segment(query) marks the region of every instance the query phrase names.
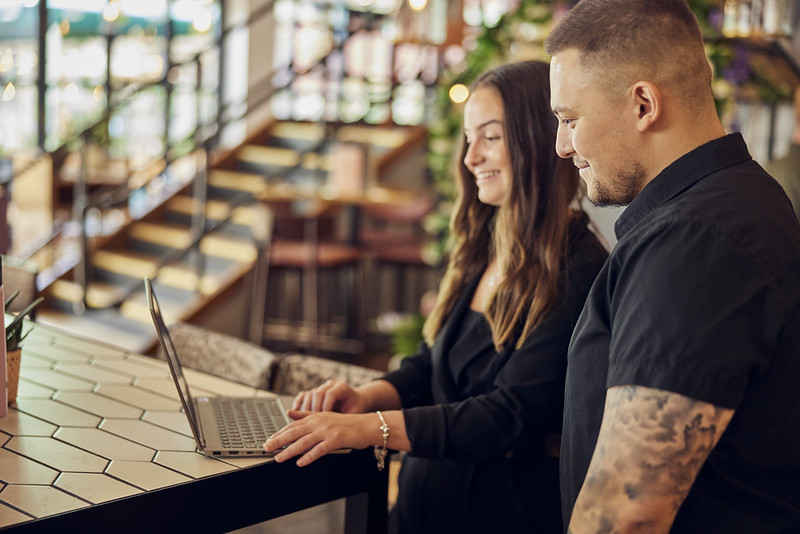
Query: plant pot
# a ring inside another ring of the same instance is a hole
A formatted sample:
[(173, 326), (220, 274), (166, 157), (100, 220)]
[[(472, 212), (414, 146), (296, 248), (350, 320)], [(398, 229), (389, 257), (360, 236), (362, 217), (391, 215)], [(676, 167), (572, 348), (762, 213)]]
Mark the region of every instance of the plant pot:
[(7, 380), (8, 392), (7, 396), (9, 404), (15, 402), (18, 388), (20, 367), (21, 355), (21, 349), (17, 349), (7, 353)]

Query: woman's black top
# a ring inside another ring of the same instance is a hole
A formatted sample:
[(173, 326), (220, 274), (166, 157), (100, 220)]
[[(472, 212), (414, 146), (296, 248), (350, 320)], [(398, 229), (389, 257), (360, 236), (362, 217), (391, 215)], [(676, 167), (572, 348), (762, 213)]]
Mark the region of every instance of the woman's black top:
[(400, 393), (411, 452), (405, 456), (399, 479), (399, 496), (391, 516), (390, 531), (410, 534), (456, 532), (561, 533), (558, 458), (546, 450), (548, 441), (561, 432), (567, 345), (591, 284), (608, 254), (583, 224), (573, 232), (558, 301), (547, 317), (517, 350), (513, 341), (499, 354), (494, 348), (486, 317), (469, 307), (479, 279), (471, 280), (431, 347), (424, 344), (417, 355), (405, 359), (400, 369), (384, 376)]

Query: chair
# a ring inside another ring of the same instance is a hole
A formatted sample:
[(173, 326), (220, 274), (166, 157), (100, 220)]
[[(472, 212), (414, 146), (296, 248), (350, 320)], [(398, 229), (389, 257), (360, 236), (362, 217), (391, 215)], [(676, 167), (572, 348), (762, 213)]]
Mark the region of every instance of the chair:
[(313, 356), (297, 354), (288, 354), (281, 358), (274, 386), (275, 390), (285, 395), (295, 395), (301, 391), (307, 390), (320, 385), (328, 379), (334, 379), (343, 381), (354, 387), (378, 378), (384, 374), (380, 371), (356, 365)]
[(269, 266), (272, 277), (267, 295), (268, 315), (265, 326), (265, 339), (288, 343), (284, 350), (306, 350), (316, 354), (321, 351), (356, 354), (363, 350), (364, 326), (362, 248), (337, 238), (338, 219), (341, 214), (339, 207), (323, 206), (300, 212), (273, 207), (276, 211), (275, 235), (269, 257)]
[(422, 295), (427, 291), (436, 287), (438, 270), (424, 258), (423, 250), (432, 238), (423, 227), (423, 222), (436, 205), (436, 199), (432, 193), (425, 193), (414, 203), (395, 205), (390, 204), (365, 206), (362, 210), (363, 219), (359, 237), (370, 266), (368, 288), (387, 288), (389, 292), (376, 292), (371, 303), (369, 316), (376, 317), (383, 311), (408, 312), (418, 310)]
[(267, 389), (271, 387), (278, 361), (278, 356), (263, 348), (242, 339), (188, 323), (176, 323), (169, 327), (171, 337), (184, 365), (194, 369), (242, 383), (256, 388)]
[[(301, 391), (315, 387), (330, 379), (337, 379), (356, 386), (382, 376), (383, 372), (360, 366), (318, 357), (299, 354), (277, 354), (240, 338), (188, 323), (175, 323), (169, 327), (170, 333), (183, 364), (187, 367), (232, 380), (261, 389), (268, 389), (280, 394), (294, 395)], [(158, 355), (163, 359), (163, 353)]]

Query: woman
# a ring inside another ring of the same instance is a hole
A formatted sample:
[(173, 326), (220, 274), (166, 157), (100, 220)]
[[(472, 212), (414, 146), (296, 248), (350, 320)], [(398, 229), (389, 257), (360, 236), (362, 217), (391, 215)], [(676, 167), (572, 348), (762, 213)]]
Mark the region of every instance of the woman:
[(399, 497), (392, 514), (392, 529), (402, 533), (443, 532), (561, 532), (558, 461), (567, 346), (590, 285), (608, 254), (587, 227), (588, 217), (574, 208), (580, 187), (575, 166), (554, 154), (557, 121), (549, 109), (549, 66), (532, 60), (501, 67), (482, 76), (473, 86), (462, 117), (464, 134), (456, 204), (450, 224), (455, 241), (436, 305), (424, 327), (425, 342), (417, 355), (405, 359), (400, 369), (357, 389), (335, 380), (297, 396), (291, 417), (298, 419), (264, 444), (270, 452), (286, 446), (276, 457), (279, 462), (301, 454), (297, 465), (305, 465), (335, 448), (378, 446), (407, 452), (399, 477)]

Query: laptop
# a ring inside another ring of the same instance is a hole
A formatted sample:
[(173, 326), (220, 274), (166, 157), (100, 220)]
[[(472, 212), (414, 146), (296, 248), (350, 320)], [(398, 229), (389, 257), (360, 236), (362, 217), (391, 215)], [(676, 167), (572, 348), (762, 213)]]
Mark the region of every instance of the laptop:
[(270, 456), (276, 453), (266, 453), (262, 447), (267, 438), (291, 421), (278, 397), (193, 397), (183, 372), (183, 368), (168, 329), (165, 323), (150, 279), (145, 278), (145, 289), (151, 315), (163, 350), (198, 448), (203, 453), (210, 456)]

